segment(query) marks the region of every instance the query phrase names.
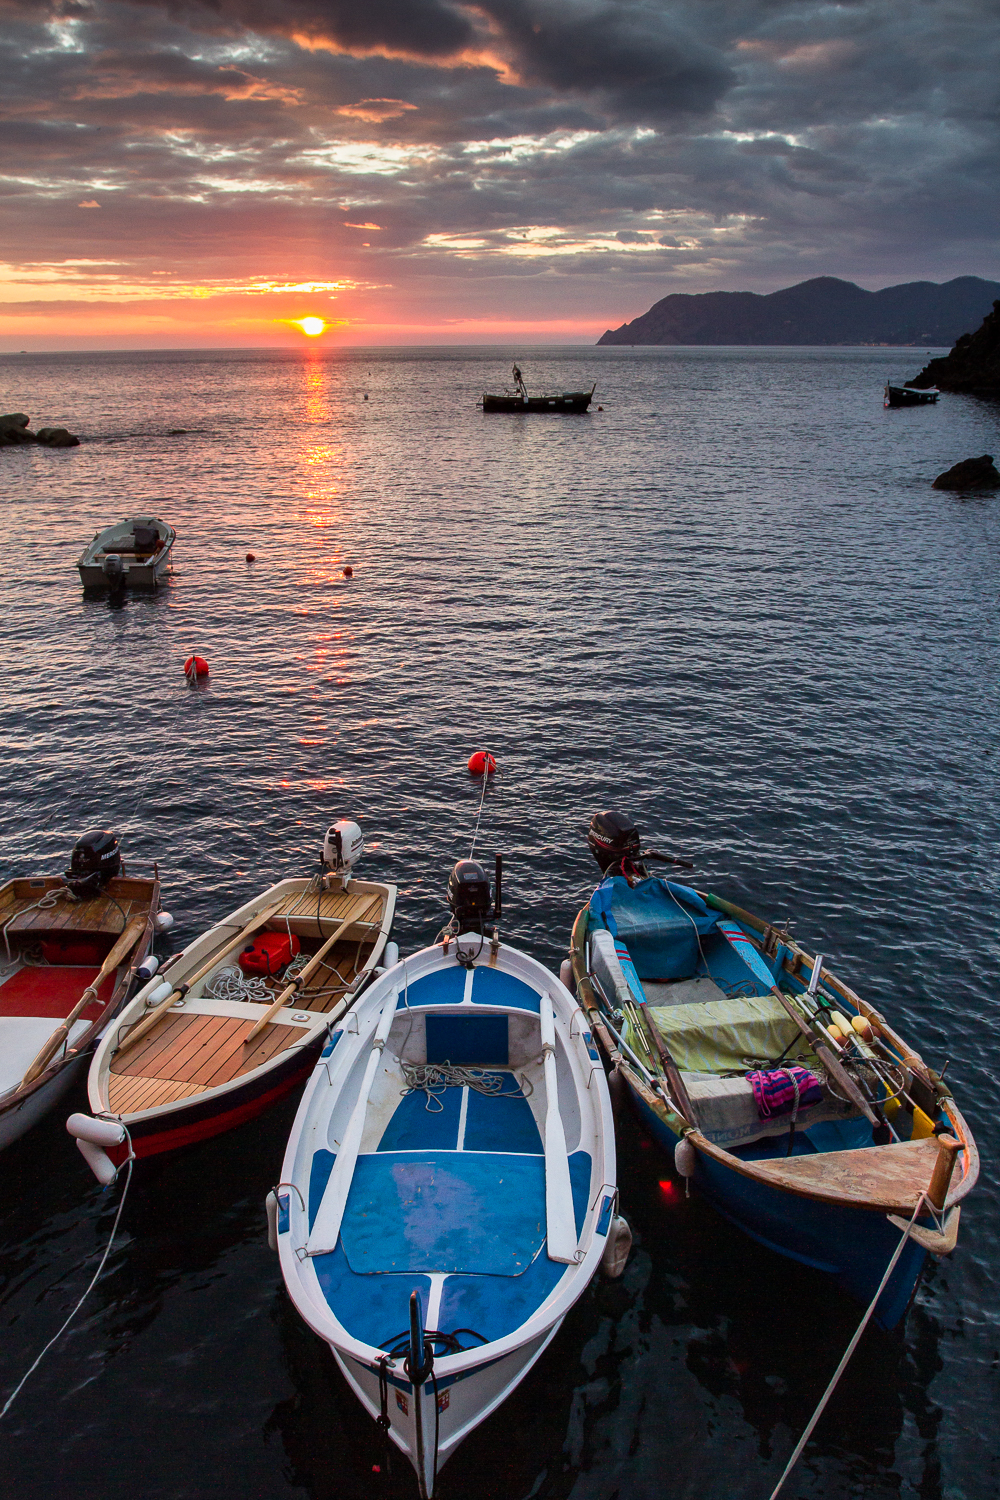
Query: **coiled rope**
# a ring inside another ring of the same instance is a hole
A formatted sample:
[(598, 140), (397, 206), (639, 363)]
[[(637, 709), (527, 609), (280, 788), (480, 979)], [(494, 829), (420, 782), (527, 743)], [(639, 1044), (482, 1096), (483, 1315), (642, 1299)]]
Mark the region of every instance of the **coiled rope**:
[(0, 1413), (0, 1421), (6, 1415), (29, 1378), (39, 1366), (46, 1355), (60, 1339), (81, 1308), (100, 1278), (114, 1243), (125, 1203), (131, 1179), (134, 1157), (130, 1138), (126, 1128), (125, 1136), (129, 1149), (126, 1178), (108, 1242), (94, 1275), (83, 1293), (62, 1325), (41, 1351), (9, 1396)]
[(533, 1091), (530, 1081), (521, 1074), (517, 1079), (518, 1087), (504, 1092), (505, 1074), (482, 1068), (445, 1064), (420, 1064), (400, 1061), (407, 1087), (400, 1091), (404, 1096), (422, 1090), (427, 1096), (426, 1110), (430, 1112), (443, 1112), (444, 1106), (442, 1096), (449, 1087), (467, 1087), (481, 1094), (494, 1097), (512, 1097), (520, 1095), (528, 1099)]

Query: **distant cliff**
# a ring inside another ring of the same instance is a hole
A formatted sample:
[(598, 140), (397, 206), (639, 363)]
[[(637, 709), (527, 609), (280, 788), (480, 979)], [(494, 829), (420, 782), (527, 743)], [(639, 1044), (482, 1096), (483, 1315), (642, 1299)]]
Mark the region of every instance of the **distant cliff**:
[(744, 292), (668, 295), (637, 319), (600, 337), (598, 345), (949, 345), (990, 311), (993, 300), (1000, 297), (1000, 283), (964, 276), (946, 283), (914, 282), (869, 292), (852, 283), (822, 276), (767, 295)]
[(923, 388), (936, 385), (941, 389), (955, 392), (1000, 394), (1000, 300), (993, 302), (993, 311), (986, 316), (980, 328), (973, 333), (964, 333), (947, 356), (930, 361), (911, 384)]

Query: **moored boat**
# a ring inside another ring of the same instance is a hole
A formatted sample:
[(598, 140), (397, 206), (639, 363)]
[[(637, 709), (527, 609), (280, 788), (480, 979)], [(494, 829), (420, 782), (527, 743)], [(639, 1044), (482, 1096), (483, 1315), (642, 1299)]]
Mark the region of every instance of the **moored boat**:
[(894, 407), (903, 407), (933, 404), (937, 402), (940, 392), (935, 388), (929, 388), (925, 389), (913, 387), (907, 384), (900, 386), (887, 383), (884, 394), (884, 404), (885, 408)]
[(82, 1068), (104, 1027), (124, 1002), (139, 965), (147, 958), (159, 906), (159, 879), (124, 875), (117, 841), (110, 832), (98, 831), (79, 839), (66, 874), (12, 879), (0, 889), (0, 1094), (0, 1149), (22, 1135), (59, 1101)]
[(597, 382), (588, 391), (562, 392), (548, 392), (533, 396), (528, 393), (519, 367), (514, 364), (512, 372), (515, 383), (515, 390), (506, 388), (502, 394), (483, 393), (481, 404), (484, 412), (527, 413), (582, 413), (587, 411), (591, 403)]
[(306, 1322), (327, 1342), (354, 1393), (416, 1470), (420, 1496), (431, 1497), (440, 1466), (525, 1377), (603, 1261), (611, 1274), (620, 1274), (629, 1243), (627, 1227), (617, 1216), (613, 1128), (606, 1079), (583, 1014), (559, 980), (535, 960), (484, 932), (490, 897), (486, 874), (473, 861), (460, 863), (449, 887), (456, 919), (438, 941), (386, 971), (333, 1031), (307, 1087), (290, 1136), (280, 1183), (268, 1199), (271, 1230), (289, 1295)]
[(948, 1255), (956, 1246), (961, 1202), (977, 1182), (978, 1156), (974, 1140), (945, 1083), (877, 1011), (783, 930), (712, 894), (647, 874), (634, 829), (622, 815), (595, 817), (590, 843), (606, 876), (575, 922), (570, 957), (578, 995), (606, 1054), (620, 1070), (642, 1122), (684, 1175), (731, 1221), (772, 1250), (828, 1273), (863, 1302), (873, 1298), (905, 1231), (909, 1236), (876, 1309), (876, 1319), (889, 1329), (904, 1315), (927, 1255)]
[(371, 979), (389, 939), (396, 900), (396, 886), (354, 879), (352, 870), (365, 845), (359, 827), (342, 821), (329, 829), (324, 848), (325, 874), (284, 880), (249, 901), (187, 947), (138, 994), (104, 1036), (91, 1065), (87, 1089), (93, 1117), (73, 1115), (68, 1127), (78, 1140), (103, 1148), (106, 1160), (88, 1158), (103, 1181), (132, 1153), (136, 1158), (158, 1154), (219, 1134), (262, 1112), (308, 1074), (329, 1030)]
[(76, 563), (84, 588), (118, 588), (129, 587), (155, 591), (169, 564), (171, 550), (176, 538), (175, 529), (156, 517), (143, 516), (127, 519), (97, 532)]

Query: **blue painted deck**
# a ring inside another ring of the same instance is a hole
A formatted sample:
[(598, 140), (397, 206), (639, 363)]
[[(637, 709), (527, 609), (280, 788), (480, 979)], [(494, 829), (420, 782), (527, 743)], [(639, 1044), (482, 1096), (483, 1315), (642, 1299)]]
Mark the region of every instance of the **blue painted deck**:
[[(478, 967), (473, 972), (471, 999), (474, 1004), (538, 1013), (540, 1008), (539, 993), (522, 981), (497, 969)], [(438, 969), (408, 984), (400, 995), (400, 1008), (416, 1008), (459, 1005), (464, 1001), (466, 970), (457, 964), (453, 967)]]
[[(336, 1250), (312, 1260), (320, 1287), (333, 1313), (352, 1336), (376, 1348), (406, 1331), (410, 1290), (418, 1290), (426, 1317), (433, 1273), (444, 1277), (437, 1327), (444, 1331), (471, 1327), (488, 1342), (514, 1332), (546, 1299), (570, 1267), (549, 1260), (545, 1248), (545, 1187), (543, 1146), (531, 1109), (511, 1073), (496, 1073), (506, 1092), (497, 1097), (453, 1086), (429, 1103), (422, 1091), (402, 1096), (374, 1152), (359, 1157)], [(582, 1150), (569, 1158), (578, 1234), (582, 1231), (589, 1201), (592, 1161)], [(309, 1191), (309, 1220), (313, 1223), (335, 1158), (328, 1150), (314, 1154)]]

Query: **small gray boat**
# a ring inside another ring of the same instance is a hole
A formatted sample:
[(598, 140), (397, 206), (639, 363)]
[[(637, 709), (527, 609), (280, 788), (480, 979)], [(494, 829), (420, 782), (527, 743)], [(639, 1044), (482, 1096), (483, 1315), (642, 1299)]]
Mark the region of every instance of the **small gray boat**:
[(172, 547), (176, 538), (175, 530), (158, 518), (142, 516), (126, 519), (97, 533), (76, 562), (84, 588), (118, 588), (129, 587), (155, 591), (168, 566)]

